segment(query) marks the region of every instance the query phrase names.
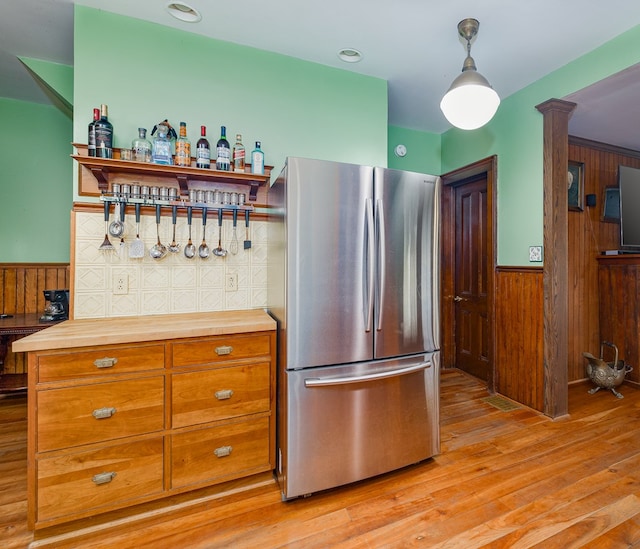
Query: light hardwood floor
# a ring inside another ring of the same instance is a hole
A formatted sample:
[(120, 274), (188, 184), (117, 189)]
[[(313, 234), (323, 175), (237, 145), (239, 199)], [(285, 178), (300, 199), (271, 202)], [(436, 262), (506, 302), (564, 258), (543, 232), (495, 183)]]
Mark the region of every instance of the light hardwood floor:
[(168, 514), (145, 513), (135, 523), (124, 526), (120, 522), (83, 524), (84, 530), (73, 533), (63, 530), (33, 534), (26, 529), (26, 398), (0, 397), (0, 548), (38, 547), (191, 549), (196, 548), (379, 548), (414, 547), (490, 548), (543, 547), (547, 549), (640, 547), (640, 390), (623, 384), (621, 391), (626, 398), (618, 400), (608, 391), (589, 396), (585, 383), (570, 387), (570, 417), (555, 421), (524, 407), (504, 412), (482, 400), (488, 393), (479, 382), (454, 370), (442, 372), (441, 413), (442, 453), (434, 459), (370, 480), (285, 503), (281, 501), (277, 486), (267, 478), (258, 487), (180, 507)]

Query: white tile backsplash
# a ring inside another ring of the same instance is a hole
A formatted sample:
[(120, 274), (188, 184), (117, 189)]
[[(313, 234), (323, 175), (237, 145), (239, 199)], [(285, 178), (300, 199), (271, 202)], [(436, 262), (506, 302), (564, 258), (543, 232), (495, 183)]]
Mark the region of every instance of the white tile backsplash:
[[(155, 215), (141, 215), (140, 236), (145, 244), (145, 256), (140, 259), (129, 259), (129, 247), (136, 237), (135, 218), (127, 212), (125, 224), (124, 249), (120, 249), (120, 239), (111, 238), (115, 252), (103, 252), (98, 249), (104, 238), (105, 225), (102, 212), (73, 212), (72, 221), (75, 225), (74, 290), (74, 319), (89, 318), (247, 309), (266, 307), (266, 267), (267, 263), (266, 222), (252, 220), (250, 224), (251, 249), (244, 249), (245, 232), (244, 219), (237, 221), (238, 253), (221, 258), (212, 255), (205, 260), (199, 258), (187, 259), (182, 252), (188, 237), (188, 226), (184, 217), (177, 218), (176, 239), (181, 245), (180, 253), (169, 253), (161, 261), (149, 258), (149, 249), (156, 241)], [(207, 220), (206, 233), (207, 244), (213, 249), (218, 243), (217, 217), (209, 215)], [(171, 216), (166, 214), (161, 220), (160, 238), (167, 247), (172, 237)], [(124, 274), (128, 277), (128, 294), (114, 296), (112, 285), (115, 277)], [(222, 247), (228, 250), (233, 234), (232, 221), (226, 213), (222, 230)], [(192, 239), (197, 248), (202, 240), (202, 224), (200, 218), (193, 215)], [(238, 290), (225, 291), (225, 274), (238, 274)]]

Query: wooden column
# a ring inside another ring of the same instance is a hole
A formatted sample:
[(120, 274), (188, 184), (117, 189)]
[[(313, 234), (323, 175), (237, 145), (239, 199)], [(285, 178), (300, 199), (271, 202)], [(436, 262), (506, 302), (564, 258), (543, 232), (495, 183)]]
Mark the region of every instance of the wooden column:
[(544, 378), (544, 413), (550, 417), (555, 418), (568, 414), (568, 371), (567, 367), (568, 347), (568, 201), (567, 183), (568, 163), (568, 121), (577, 104), (561, 100), (551, 99), (535, 107), (544, 115), (544, 162), (544, 234), (543, 238), (544, 250), (543, 280), (544, 294), (543, 306), (544, 320), (543, 334)]

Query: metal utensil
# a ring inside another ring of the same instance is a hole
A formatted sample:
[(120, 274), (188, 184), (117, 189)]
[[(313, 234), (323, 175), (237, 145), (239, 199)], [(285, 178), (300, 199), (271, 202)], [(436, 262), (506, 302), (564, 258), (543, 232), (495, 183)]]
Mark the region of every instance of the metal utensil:
[(233, 222), (232, 237), (231, 241), (229, 245), (229, 250), (231, 254), (236, 255), (238, 252), (237, 224), (238, 210), (234, 208), (233, 213)]
[(109, 228), (109, 234), (115, 238), (121, 237), (124, 231), (124, 225), (120, 219), (120, 213), (124, 206), (120, 202), (116, 202), (114, 210), (114, 220), (110, 223)]
[(173, 225), (172, 241), (168, 248), (170, 252), (174, 253), (178, 253), (180, 250), (180, 244), (176, 243), (175, 236), (176, 232), (177, 210), (177, 206), (173, 204), (172, 209), (172, 227)]
[(218, 247), (213, 250), (214, 255), (221, 257), (226, 257), (227, 251), (222, 248), (221, 244), (222, 230), (223, 210), (221, 207), (218, 211)]
[(136, 229), (136, 237), (134, 241), (129, 248), (129, 257), (137, 259), (144, 257), (144, 244), (139, 235), (140, 229), (140, 216), (141, 204), (136, 202), (135, 207)]
[(250, 210), (246, 209), (248, 210), (245, 210), (245, 239), (243, 245), (245, 250), (246, 249), (250, 249), (252, 244), (250, 239), (249, 236), (249, 226)]
[(192, 241), (192, 235), (191, 231), (192, 225), (192, 208), (190, 205), (187, 209), (188, 236), (188, 242), (184, 249), (184, 254), (186, 258), (191, 259), (195, 256), (196, 252), (196, 248)]
[(122, 203), (123, 204), (117, 204), (121, 207), (119, 209), (120, 219), (120, 223), (122, 227), (119, 254), (120, 252), (121, 258), (124, 254), (125, 246), (124, 232), (125, 234), (125, 218), (126, 204)]
[(203, 235), (202, 242), (198, 249), (198, 253), (200, 258), (204, 259), (208, 258), (210, 254), (210, 250), (207, 244), (205, 239), (206, 231), (207, 209), (203, 207), (202, 212), (202, 227)]
[(162, 244), (160, 240), (159, 231), (161, 216), (161, 205), (156, 203), (156, 223), (157, 241), (155, 245), (151, 247), (149, 253), (151, 258), (156, 259), (161, 259), (165, 257), (167, 253), (167, 248)]
[(104, 239), (99, 248), (102, 251), (110, 251), (114, 250), (114, 248), (108, 237), (109, 215), (109, 202), (105, 201), (104, 204), (104, 209), (105, 231)]

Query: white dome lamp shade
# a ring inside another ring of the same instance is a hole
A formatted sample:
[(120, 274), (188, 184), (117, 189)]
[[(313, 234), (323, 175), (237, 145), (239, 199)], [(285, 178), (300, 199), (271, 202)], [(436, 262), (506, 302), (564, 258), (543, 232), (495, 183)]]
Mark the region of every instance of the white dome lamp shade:
[(477, 72), (474, 60), (470, 55), (470, 40), (478, 33), (479, 23), (476, 19), (467, 18), (458, 24), (458, 32), (467, 42), (467, 56), (463, 64), (462, 73), (454, 80), (449, 89), (441, 101), (440, 107), (447, 120), (454, 126), (464, 130), (472, 130), (482, 127), (492, 119), (496, 112), (500, 103), (500, 98), (483, 75)]

